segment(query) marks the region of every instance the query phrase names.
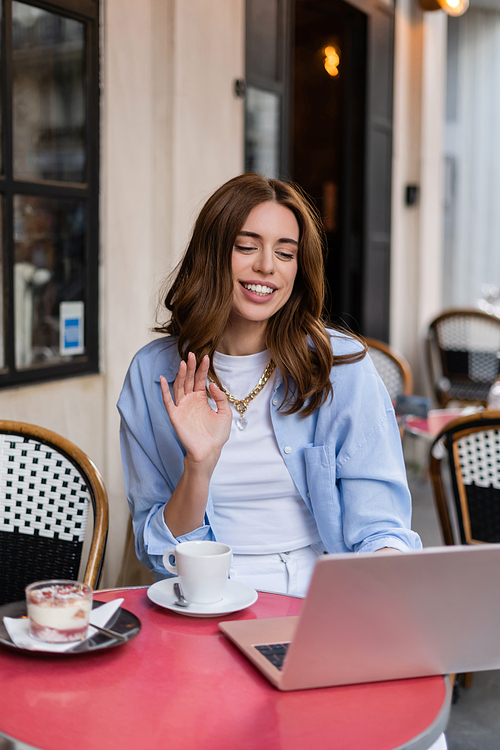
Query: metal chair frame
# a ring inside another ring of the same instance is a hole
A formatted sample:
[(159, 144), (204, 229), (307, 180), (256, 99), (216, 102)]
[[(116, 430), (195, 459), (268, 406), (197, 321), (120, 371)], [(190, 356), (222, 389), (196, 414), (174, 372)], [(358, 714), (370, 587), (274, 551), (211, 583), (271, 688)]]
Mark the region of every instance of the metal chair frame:
[[(462, 404), (480, 404), (485, 406), (489, 389), (500, 373), (500, 318), (480, 310), (472, 308), (452, 308), (443, 312), (430, 323), (426, 339), (426, 349), (428, 372), (433, 392), (438, 405), (443, 408), (453, 401)], [(465, 340), (461, 341), (457, 333), (461, 323), (466, 337), (467, 325), (474, 327), (481, 326), (490, 342), (485, 346), (476, 340), (476, 331), (469, 331), (469, 337), (473, 339), (478, 348), (470, 348), (470, 344)], [(446, 340), (453, 342), (454, 346), (446, 346)]]
[[(445, 545), (494, 543), (500, 541), (500, 410), (486, 410), (480, 413), (458, 418), (447, 424), (434, 439), (430, 449), (430, 474), (435, 504)], [(451, 483), (458, 528), (458, 539), (455, 539), (450, 516), (450, 511), (443, 481), (443, 461), (447, 457), (451, 476)], [(467, 688), (472, 685), (472, 673), (464, 673), (462, 677), (462, 685)], [(483, 492), (476, 493), (474, 479), (478, 479)], [(485, 532), (483, 540), (475, 537), (482, 535), (475, 533), (481, 528)], [(484, 508), (480, 508), (478, 500), (482, 493), (484, 501)], [(487, 486), (487, 482), (492, 480), (498, 487)], [(470, 502), (475, 506), (471, 514)], [(453, 674), (452, 683), (456, 679)], [(479, 524), (475, 520), (479, 517)]]
[[(435, 504), (445, 545), (495, 543), (500, 542), (500, 410), (486, 410), (480, 413), (458, 418), (447, 424), (434, 439), (430, 449), (430, 474)], [(443, 480), (443, 462), (446, 457), (449, 465), (453, 498), (457, 521), (459, 538), (455, 539), (450, 516), (450, 510)]]
[[(19, 541), (33, 551), (33, 558), (37, 556), (37, 546), (43, 550), (41, 564), (44, 578), (76, 578), (80, 567), (89, 506), (93, 512), (93, 532), (83, 580), (94, 589), (98, 586), (104, 561), (109, 521), (108, 499), (103, 479), (90, 458), (79, 448), (67, 439), (45, 428), (21, 422), (0, 420), (0, 437), (5, 438), (0, 445), (0, 522), (2, 553), (2, 577), (10, 578), (14, 569), (17, 582), (4, 579), (0, 585), (0, 595), (4, 600), (14, 589), (18, 598), (22, 590), (21, 586), (41, 577), (37, 572), (35, 563), (29, 559), (17, 559)], [(9, 565), (11, 573), (5, 572)]]

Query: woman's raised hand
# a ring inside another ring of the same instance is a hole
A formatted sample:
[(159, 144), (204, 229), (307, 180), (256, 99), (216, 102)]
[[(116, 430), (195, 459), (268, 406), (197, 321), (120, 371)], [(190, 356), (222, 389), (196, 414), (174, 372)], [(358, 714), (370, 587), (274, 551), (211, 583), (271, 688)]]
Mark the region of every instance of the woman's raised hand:
[(232, 417), (231, 408), (226, 397), (215, 384), (210, 383), (209, 388), (211, 395), (215, 402), (217, 410), (213, 410), (208, 401), (206, 390), (206, 382), (209, 366), (209, 357), (205, 355), (197, 370), (195, 354), (189, 352), (187, 362), (182, 361), (173, 386), (174, 399), (164, 376), (160, 378), (163, 401), (171, 422), (187, 454), (186, 458), (196, 463), (209, 463), (213, 471), (220, 455), (220, 451), (229, 437)]

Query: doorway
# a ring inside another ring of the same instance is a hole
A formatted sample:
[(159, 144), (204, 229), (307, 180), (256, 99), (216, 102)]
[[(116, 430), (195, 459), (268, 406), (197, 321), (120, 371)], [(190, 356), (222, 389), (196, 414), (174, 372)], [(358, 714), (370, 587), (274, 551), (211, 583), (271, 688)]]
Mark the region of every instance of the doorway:
[(389, 0), (352, 0), (353, 5), (343, 0), (246, 0), (246, 51), (245, 164), (247, 170), (255, 170), (267, 176), (294, 180), (311, 196), (322, 218), (327, 238), (326, 278), (329, 289), (327, 313), (332, 322), (341, 322), (366, 336), (388, 341), (390, 313), (390, 255), (394, 33), (394, 4)]
[(313, 199), (322, 219), (327, 241), (326, 278), (328, 287), (327, 314), (332, 322), (343, 323), (359, 333), (362, 321), (364, 191), (365, 163), (365, 130), (367, 15), (342, 0), (296, 0), (293, 54), (293, 74), (291, 176)]

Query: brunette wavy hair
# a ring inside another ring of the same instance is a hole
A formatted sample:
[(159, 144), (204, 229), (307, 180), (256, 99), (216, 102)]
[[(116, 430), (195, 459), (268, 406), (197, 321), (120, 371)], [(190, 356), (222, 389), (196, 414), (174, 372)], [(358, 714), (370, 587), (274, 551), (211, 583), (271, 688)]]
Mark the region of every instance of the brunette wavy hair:
[[(191, 239), (162, 304), (171, 314), (170, 321), (153, 329), (157, 332), (177, 337), (177, 346), (180, 356), (185, 359), (189, 350), (195, 352), (198, 365), (207, 353), (211, 360), (226, 330), (233, 301), (232, 252), (235, 241), (251, 210), (262, 203), (275, 202), (291, 210), (299, 224), (298, 268), (292, 292), (285, 305), (268, 320), (265, 343), (286, 384), (286, 394), (282, 407), (286, 405), (286, 415), (301, 411), (303, 416), (309, 415), (333, 394), (329, 375), (333, 366), (357, 361), (365, 357), (366, 347), (346, 355), (334, 355), (323, 316), (325, 290), (322, 224), (316, 211), (300, 188), (281, 181), (247, 173), (233, 178), (220, 187), (205, 203), (195, 223)], [(220, 387), (220, 383), (211, 363), (209, 374)]]

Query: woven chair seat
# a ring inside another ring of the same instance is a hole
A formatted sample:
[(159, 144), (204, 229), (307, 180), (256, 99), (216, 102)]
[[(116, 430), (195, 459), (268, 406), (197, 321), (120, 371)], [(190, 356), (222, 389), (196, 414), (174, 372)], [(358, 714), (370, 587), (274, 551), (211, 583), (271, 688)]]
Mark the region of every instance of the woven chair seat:
[(487, 398), (491, 385), (490, 382), (483, 383), (471, 382), (463, 382), (458, 380), (454, 380), (446, 391), (441, 391), (441, 393), (445, 393), (449, 400), (453, 400), (477, 402), (485, 402)]
[(500, 374), (500, 318), (476, 309), (452, 309), (443, 313), (433, 320), (429, 326), (427, 337), (427, 363), (430, 380), (438, 405), (445, 408), (450, 401), (485, 405), (490, 387)]
[(0, 577), (0, 604), (23, 599), (25, 586), (30, 582), (52, 578), (78, 579), (80, 566), (90, 509), (95, 521), (98, 517), (98, 555), (92, 554), (92, 565), (86, 572), (86, 582), (96, 586), (103, 562), (108, 519), (107, 500), (103, 483), (97, 471), (88, 458), (75, 446), (54, 433), (30, 425), (0, 422), (0, 557), (2, 561)]
[[(431, 451), (430, 470), (434, 496), (445, 544), (500, 543), (500, 411), (485, 411), (481, 413), (459, 418), (447, 424), (435, 439)], [(443, 472), (446, 462), (449, 466), (453, 498), (447, 498), (444, 488)], [(452, 503), (457, 520), (458, 539), (452, 528), (450, 516), (450, 503)]]
[[(447, 424), (436, 437), (430, 449), (430, 473), (434, 499), (444, 541), (447, 545), (464, 544), (500, 543), (500, 411), (486, 410), (477, 414), (459, 418)], [(445, 465), (449, 467), (452, 497), (447, 497), (443, 476)], [(463, 676), (463, 685), (471, 686), (472, 674), (468, 673)], [(452, 525), (451, 516), (453, 510), (457, 523)], [(469, 604), (464, 600), (464, 609)]]
[(403, 395), (411, 395), (413, 387), (413, 379), (410, 367), (405, 358), (396, 350), (383, 342), (374, 339), (368, 338), (365, 340), (368, 346), (368, 351), (377, 371), (385, 385), (392, 401), (395, 403), (398, 396)]

